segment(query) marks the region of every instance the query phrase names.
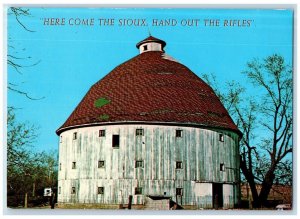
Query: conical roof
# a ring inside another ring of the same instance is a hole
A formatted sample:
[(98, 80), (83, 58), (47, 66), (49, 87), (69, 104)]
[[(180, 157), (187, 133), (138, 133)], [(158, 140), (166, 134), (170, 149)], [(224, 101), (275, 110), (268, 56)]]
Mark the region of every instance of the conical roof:
[[(220, 101), (212, 89), (201, 79), (185, 66), (176, 61), (162, 51), (151, 51), (143, 52), (135, 57), (118, 66), (103, 78), (93, 85), (66, 121), (56, 132), (59, 134), (65, 130), (71, 129), (77, 127), (81, 127), (105, 124), (124, 123), (144, 123), (171, 124), (193, 126), (202, 126), (212, 128), (218, 128), (231, 130), (240, 133), (237, 127)], [(155, 42), (166, 42), (155, 38)], [(150, 42), (145, 39), (138, 44), (142, 45), (144, 41)], [(161, 44), (162, 49), (165, 45)]]
[(137, 43), (136, 47), (139, 48), (142, 44), (147, 43), (154, 42), (159, 43), (163, 46), (161, 47), (165, 47), (166, 43), (165, 41), (161, 40), (150, 35), (150, 36), (143, 40), (138, 43)]

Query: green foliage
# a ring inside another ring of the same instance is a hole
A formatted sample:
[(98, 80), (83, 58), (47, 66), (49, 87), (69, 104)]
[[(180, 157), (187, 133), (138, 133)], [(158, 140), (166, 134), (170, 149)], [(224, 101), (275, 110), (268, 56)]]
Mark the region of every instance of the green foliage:
[(110, 118), (109, 115), (105, 114), (103, 114), (99, 116), (99, 119), (102, 120), (106, 121), (107, 120)]
[(105, 105), (110, 103), (111, 101), (110, 100), (105, 98), (106, 97), (102, 97), (100, 98), (96, 100), (95, 99), (94, 106), (98, 108), (99, 108)]
[[(23, 205), (25, 193), (30, 197), (42, 196), (41, 191), (46, 187), (55, 187), (57, 182), (57, 151), (41, 152), (34, 152), (34, 143), (37, 137), (37, 128), (31, 125), (17, 121), (13, 108), (9, 108), (8, 112), (7, 127), (7, 195), (9, 200), (8, 205), (10, 207)], [(16, 197), (13, 199), (10, 197)]]

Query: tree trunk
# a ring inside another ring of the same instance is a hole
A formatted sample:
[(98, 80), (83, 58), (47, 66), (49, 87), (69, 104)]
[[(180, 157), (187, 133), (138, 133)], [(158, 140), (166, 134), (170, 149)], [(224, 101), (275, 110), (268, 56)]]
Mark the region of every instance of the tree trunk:
[(250, 187), (252, 195), (252, 201), (253, 199), (252, 207), (255, 208), (261, 207), (257, 204), (259, 199), (259, 198), (256, 186), (256, 184), (253, 177), (250, 176), (249, 178), (246, 177)]
[(33, 182), (33, 186), (32, 197), (36, 196), (35, 195), (35, 182)]
[(263, 206), (267, 207), (268, 203), (267, 204), (267, 199), (269, 195), (271, 189), (273, 185), (273, 182), (275, 177), (274, 172), (274, 168), (270, 168), (267, 173), (263, 182), (262, 185), (261, 191), (259, 195), (259, 203), (262, 207)]
[(24, 206), (24, 208), (27, 208), (28, 206), (28, 195), (26, 191), (25, 195)]
[(253, 202), (252, 207), (256, 208), (261, 207), (257, 205), (259, 198), (256, 187), (256, 184), (254, 178), (253, 173), (249, 171), (246, 165), (246, 162), (242, 159), (242, 155), (240, 158), (240, 167), (246, 179), (249, 184), (251, 190), (252, 198)]

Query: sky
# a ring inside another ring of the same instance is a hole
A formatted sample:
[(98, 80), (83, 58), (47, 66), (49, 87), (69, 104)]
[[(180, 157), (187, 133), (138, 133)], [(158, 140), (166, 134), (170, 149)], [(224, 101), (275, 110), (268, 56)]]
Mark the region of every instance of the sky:
[[(53, 150), (58, 149), (58, 137), (55, 132), (66, 120), (93, 84), (102, 78), (117, 66), (139, 54), (136, 44), (150, 35), (164, 40), (167, 44), (165, 48), (166, 53), (182, 63), (199, 76), (204, 73), (214, 73), (220, 83), (235, 80), (246, 86), (250, 84), (241, 73), (246, 67), (246, 63), (254, 58), (264, 58), (275, 53), (282, 55), (287, 63), (292, 65), (293, 57), (293, 10), (242, 9), (171, 9), (113, 8), (43, 8), (30, 8), (31, 16), (19, 18), (26, 27), (34, 32), (26, 31), (12, 15), (7, 17), (8, 52), (18, 57), (31, 57), (19, 60), (21, 64), (25, 66), (19, 73), (9, 66), (7, 70), (8, 81), (18, 85), (21, 90), (25, 91), (32, 97), (41, 100), (31, 100), (19, 94), (9, 91), (7, 95), (7, 105), (19, 108), (16, 112), (18, 120), (38, 127), (38, 137), (35, 143), (36, 150)], [(51, 17), (57, 22), (50, 23)], [(136, 24), (131, 25), (134, 19)], [(169, 26), (166, 21), (171, 21)]]

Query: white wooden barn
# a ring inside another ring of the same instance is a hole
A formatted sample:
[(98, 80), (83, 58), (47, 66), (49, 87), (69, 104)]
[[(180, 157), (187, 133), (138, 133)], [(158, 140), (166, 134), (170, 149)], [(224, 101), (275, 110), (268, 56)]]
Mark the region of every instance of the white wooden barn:
[(141, 207), (148, 203), (147, 199), (163, 199), (168, 198), (184, 208), (234, 208), (238, 203), (240, 198), (239, 179), (239, 144), (240, 132), (212, 89), (189, 69), (165, 53), (164, 49), (166, 42), (151, 36), (137, 44), (140, 54), (118, 66), (103, 78), (93, 85), (66, 121), (56, 132), (60, 136), (59, 151), (58, 197), (59, 204), (91, 204), (105, 206), (115, 206), (128, 203), (128, 197), (132, 195), (132, 205)]

